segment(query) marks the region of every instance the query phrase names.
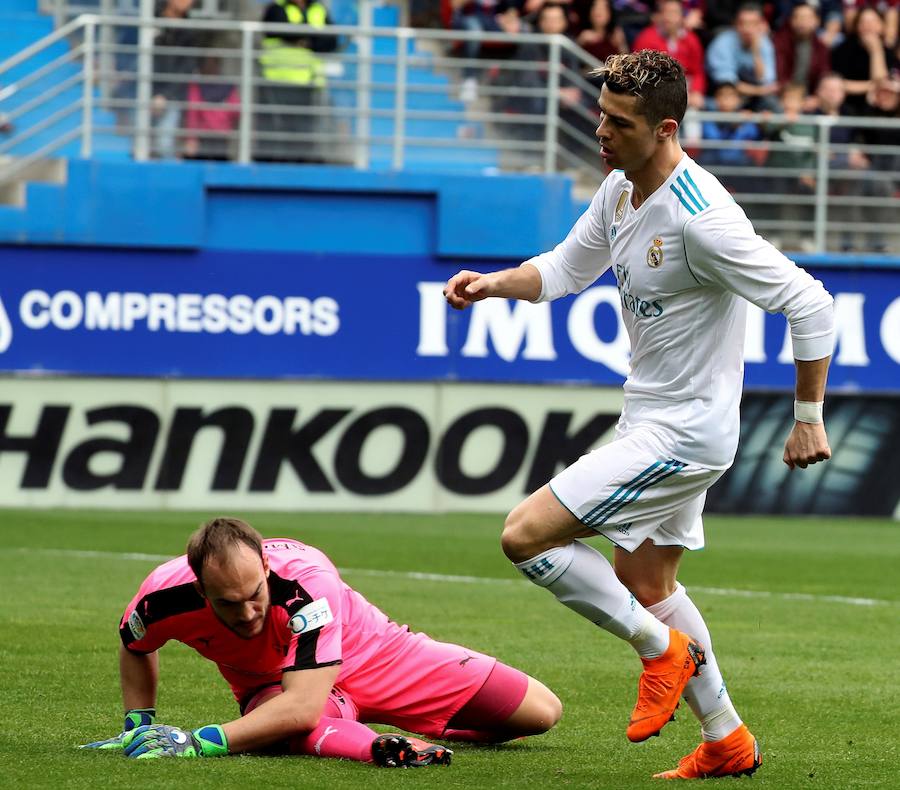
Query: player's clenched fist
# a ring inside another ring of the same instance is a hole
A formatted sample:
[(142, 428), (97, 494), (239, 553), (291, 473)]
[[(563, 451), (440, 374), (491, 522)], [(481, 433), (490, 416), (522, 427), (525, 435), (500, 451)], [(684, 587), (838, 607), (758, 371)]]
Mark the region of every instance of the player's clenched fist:
[(827, 460), (831, 458), (831, 451), (823, 425), (819, 423), (812, 423), (796, 422), (794, 427), (786, 442), (783, 461), (792, 470), (797, 467), (805, 469), (808, 465)]
[(448, 282), (443, 292), (451, 307), (461, 310), (473, 303), (492, 295), (490, 276), (469, 270), (463, 270), (452, 277)]

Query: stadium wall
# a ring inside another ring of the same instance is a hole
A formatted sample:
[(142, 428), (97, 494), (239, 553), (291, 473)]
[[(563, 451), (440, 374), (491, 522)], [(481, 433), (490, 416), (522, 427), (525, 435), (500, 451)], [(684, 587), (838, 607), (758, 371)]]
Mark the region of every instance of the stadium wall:
[[(564, 179), (385, 176), (322, 168), (240, 168), (193, 165), (108, 165), (73, 163), (68, 185), (31, 190), (16, 241), (0, 248), (0, 497), (2, 505), (291, 509), (504, 510), (612, 431), (629, 354), (614, 281), (606, 276), (581, 295), (548, 306), (487, 301), (462, 314), (448, 310), (440, 293), (444, 281), (460, 266), (485, 270), (513, 264), (557, 242), (580, 210)], [(752, 310), (748, 330), (742, 450), (734, 467), (710, 493), (710, 511), (899, 514), (900, 462), (892, 449), (900, 438), (900, 270), (888, 262), (806, 258), (803, 263), (835, 294), (838, 334), (827, 411), (834, 461), (791, 476), (779, 460), (791, 420), (792, 354), (785, 319)]]
[(66, 184), (29, 183), (25, 208), (0, 207), (0, 244), (120, 246), (125, 248), (210, 249), (331, 253), (415, 254), (448, 257), (525, 258), (557, 242), (582, 207), (572, 198), (569, 179), (557, 176), (472, 176), (445, 174), (380, 173), (332, 167), (205, 164), (195, 162), (147, 163), (74, 160), (69, 163)]

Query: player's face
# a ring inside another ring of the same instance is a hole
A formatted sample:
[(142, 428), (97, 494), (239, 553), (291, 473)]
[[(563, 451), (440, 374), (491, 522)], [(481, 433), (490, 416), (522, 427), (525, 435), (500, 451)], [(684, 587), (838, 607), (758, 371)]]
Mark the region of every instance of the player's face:
[(241, 638), (250, 639), (262, 634), (269, 605), (268, 574), (268, 565), (265, 558), (261, 559), (250, 547), (241, 545), (229, 556), (228, 561), (220, 562), (213, 558), (203, 568), (203, 592), (216, 615), (223, 624)]
[(648, 125), (646, 116), (636, 111), (638, 98), (632, 95), (613, 93), (604, 84), (598, 102), (600, 113), (600, 123), (595, 133), (601, 146), (600, 155), (609, 167), (634, 172), (641, 169), (653, 155), (656, 148), (656, 130)]

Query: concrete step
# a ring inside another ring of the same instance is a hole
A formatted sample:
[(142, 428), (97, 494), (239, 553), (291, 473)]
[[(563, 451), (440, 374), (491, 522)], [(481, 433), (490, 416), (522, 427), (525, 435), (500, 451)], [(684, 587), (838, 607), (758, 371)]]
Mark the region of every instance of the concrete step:
[[(66, 182), (67, 174), (67, 163), (65, 159), (55, 158), (31, 163), (18, 173), (15, 179), (7, 183), (0, 183), (0, 205), (5, 206), (24, 207), (26, 203), (27, 184), (31, 182), (62, 184)], [(10, 156), (5, 159), (0, 156), (0, 177), (2, 177), (4, 161), (8, 164), (14, 161)]]

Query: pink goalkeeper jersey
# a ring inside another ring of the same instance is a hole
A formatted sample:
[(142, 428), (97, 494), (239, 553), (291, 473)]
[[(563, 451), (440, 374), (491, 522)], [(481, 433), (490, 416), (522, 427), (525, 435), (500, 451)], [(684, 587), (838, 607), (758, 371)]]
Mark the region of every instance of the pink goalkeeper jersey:
[(195, 578), (184, 555), (158, 566), (145, 580), (120, 621), (120, 635), (126, 648), (136, 652), (153, 652), (171, 639), (184, 643), (217, 664), (239, 703), (258, 687), (281, 682), (282, 672), (342, 664), (337, 684), (356, 685), (355, 680), (368, 685), (374, 680), (388, 677), (392, 663), (413, 651), (429, 637), (397, 624), (342, 581), (334, 565), (322, 551), (290, 539), (268, 539), (263, 543), (269, 562), (270, 607), (263, 632), (252, 639), (242, 639), (225, 627), (193, 585)]

